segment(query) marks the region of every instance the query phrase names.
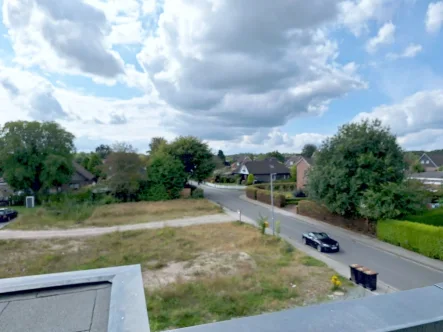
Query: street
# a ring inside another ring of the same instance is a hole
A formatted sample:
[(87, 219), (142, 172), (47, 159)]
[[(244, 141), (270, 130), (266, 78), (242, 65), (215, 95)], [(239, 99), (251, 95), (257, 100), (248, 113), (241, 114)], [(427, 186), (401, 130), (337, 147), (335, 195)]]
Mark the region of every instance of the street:
[[(287, 216), (279, 213), (275, 210), (275, 220), (281, 221), (281, 234), (301, 243), (302, 233), (313, 231), (324, 231), (340, 243), (340, 253), (325, 254), (332, 259), (347, 265), (355, 263), (369, 267), (379, 273), (379, 280), (400, 290), (404, 290), (427, 286), (443, 282), (443, 272), (426, 267), (412, 261), (364, 244), (349, 238), (340, 229), (334, 230), (335, 227), (326, 227), (328, 230), (310, 224), (295, 217)], [(233, 211), (241, 210), (242, 215), (246, 216), (255, 220), (261, 215), (271, 217), (270, 208), (259, 206), (239, 198), (245, 192), (235, 190), (215, 189), (204, 186), (205, 197)]]

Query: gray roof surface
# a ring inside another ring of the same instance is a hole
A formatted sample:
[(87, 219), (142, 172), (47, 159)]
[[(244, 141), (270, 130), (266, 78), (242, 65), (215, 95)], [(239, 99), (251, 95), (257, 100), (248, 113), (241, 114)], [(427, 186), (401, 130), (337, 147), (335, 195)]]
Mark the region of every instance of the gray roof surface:
[(426, 179), (433, 178), (443, 178), (443, 172), (435, 171), (433, 172), (429, 172), (415, 173), (410, 175), (410, 177), (417, 178), (422, 178)]
[(95, 177), (94, 175), (87, 170), (81, 165), (75, 162), (73, 162), (73, 164), (75, 171), (76, 172), (89, 181), (94, 179)]
[(345, 301), (312, 306), (249, 317), (175, 330), (181, 332), (223, 332), (227, 331), (244, 332), (289, 332), (296, 331), (323, 332), (392, 331), (402, 330), (411, 327), (427, 325), (427, 329), (413, 329), (407, 331), (443, 331), (443, 293), (443, 284), (423, 288), (383, 295), (368, 297), (362, 299)]
[(438, 167), (443, 166), (443, 152), (433, 152), (429, 153), (426, 153), (431, 160), (432, 158), (432, 160)]
[(79, 331), (92, 332), (107, 332), (110, 301), (111, 287), (111, 283), (99, 283), (89, 285), (77, 286), (59, 287), (50, 289), (4, 294), (0, 295), (0, 331), (17, 332), (23, 331), (68, 332), (75, 332)]
[[(277, 161), (262, 160), (260, 161), (250, 161), (245, 163), (244, 166), (246, 166), (250, 174), (270, 174), (271, 169), (273, 173), (282, 174), (290, 174), (290, 170), (283, 164)], [(237, 170), (232, 173), (239, 173), (242, 166), (242, 164)], [(271, 166), (273, 166), (272, 170)]]
[(118, 267), (31, 276), (4, 279), (0, 279), (0, 331), (71, 332), (98, 332), (102, 331), (117, 332), (123, 331), (134, 332), (149, 332), (149, 324), (140, 265)]

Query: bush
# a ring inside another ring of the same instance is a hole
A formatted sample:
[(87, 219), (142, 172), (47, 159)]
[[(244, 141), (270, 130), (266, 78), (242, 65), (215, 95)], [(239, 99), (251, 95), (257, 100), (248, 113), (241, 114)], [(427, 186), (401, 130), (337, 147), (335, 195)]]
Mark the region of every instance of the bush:
[(196, 189), (192, 191), (191, 196), (192, 199), (200, 199), (204, 198), (204, 190), (200, 188), (196, 188)]
[(153, 184), (155, 185), (151, 185), (147, 192), (147, 197), (146, 197), (148, 201), (162, 201), (171, 199), (164, 185), (160, 184)]
[(408, 221), (425, 224), (437, 226), (443, 226), (443, 208), (438, 208), (434, 209), (428, 210), (421, 214), (417, 215), (413, 215), (409, 216), (406, 218)]
[(377, 236), (379, 239), (395, 245), (400, 246), (406, 249), (411, 250), (429, 257), (442, 260), (443, 258), (443, 244), (441, 240), (443, 237), (443, 227), (439, 227), (406, 221), (392, 220), (384, 220), (377, 223)]
[(246, 196), (251, 199), (256, 200), (257, 198), (257, 188), (253, 187), (247, 187), (246, 190)]
[(249, 174), (247, 178), (247, 185), (252, 185), (254, 182), (254, 176), (253, 174)]
[[(257, 200), (264, 203), (271, 204), (271, 195), (270, 191), (260, 189), (256, 189), (256, 194)], [(274, 193), (273, 195), (274, 201), (274, 205), (280, 207), (282, 207), (286, 205), (286, 199), (284, 195), (279, 193)]]

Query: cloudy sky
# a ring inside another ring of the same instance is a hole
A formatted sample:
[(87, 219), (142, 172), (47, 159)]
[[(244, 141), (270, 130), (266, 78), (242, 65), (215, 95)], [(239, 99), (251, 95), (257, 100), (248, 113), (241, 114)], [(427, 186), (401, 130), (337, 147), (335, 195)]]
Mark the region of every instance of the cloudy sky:
[(160, 135), (170, 140), (178, 135), (196, 135), (209, 142), (211, 147), (230, 153), (243, 151), (256, 152), (275, 150), (297, 153), (305, 143), (319, 143), (344, 123), (365, 118), (379, 118), (394, 131), (405, 149), (443, 149), (443, 17), (443, 1), (413, 0), (100, 0), (0, 0), (0, 124), (20, 119), (46, 121), (55, 120), (77, 136), (76, 145), (79, 150), (89, 150), (102, 143), (126, 141), (145, 152), (151, 137)]

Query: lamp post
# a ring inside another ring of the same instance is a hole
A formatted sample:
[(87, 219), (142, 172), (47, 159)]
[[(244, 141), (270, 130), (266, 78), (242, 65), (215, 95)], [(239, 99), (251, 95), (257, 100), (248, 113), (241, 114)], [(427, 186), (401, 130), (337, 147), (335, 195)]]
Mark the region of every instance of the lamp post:
[(274, 205), (273, 188), (273, 178), (275, 174), (275, 173), (271, 172), (274, 167), (274, 165), (270, 164), (270, 182), (271, 200), (271, 213), (272, 227), (274, 237), (275, 235), (275, 229), (274, 210)]

